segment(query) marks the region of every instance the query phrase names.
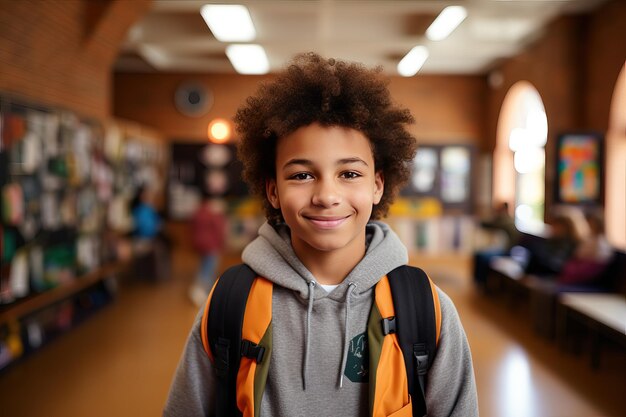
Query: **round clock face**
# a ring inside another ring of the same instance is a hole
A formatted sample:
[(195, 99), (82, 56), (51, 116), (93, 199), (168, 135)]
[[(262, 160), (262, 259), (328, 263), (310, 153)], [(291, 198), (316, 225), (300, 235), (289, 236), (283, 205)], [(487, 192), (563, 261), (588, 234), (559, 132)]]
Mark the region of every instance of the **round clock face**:
[(177, 89), (175, 95), (175, 105), (178, 111), (184, 115), (192, 117), (200, 117), (205, 115), (210, 109), (213, 103), (213, 96), (210, 90), (204, 86), (198, 83), (189, 82), (181, 84)]

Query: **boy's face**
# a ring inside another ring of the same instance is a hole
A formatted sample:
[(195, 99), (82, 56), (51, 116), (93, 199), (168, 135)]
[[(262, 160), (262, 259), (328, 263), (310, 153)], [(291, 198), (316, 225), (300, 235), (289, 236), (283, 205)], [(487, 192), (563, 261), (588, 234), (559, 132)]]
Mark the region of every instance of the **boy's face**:
[(375, 171), (373, 155), (369, 140), (358, 130), (336, 126), (324, 127), (317, 123), (297, 129), (291, 134), (279, 139), (276, 151), (276, 180), (268, 180), (266, 188), (268, 198), (273, 207), (280, 210), (285, 221), (291, 230), (292, 245), (299, 256), (304, 253), (310, 255), (317, 251), (338, 251), (346, 255), (364, 253), (365, 245), (365, 227), (370, 217), (373, 205), (379, 202), (383, 194), (384, 184), (381, 174)]

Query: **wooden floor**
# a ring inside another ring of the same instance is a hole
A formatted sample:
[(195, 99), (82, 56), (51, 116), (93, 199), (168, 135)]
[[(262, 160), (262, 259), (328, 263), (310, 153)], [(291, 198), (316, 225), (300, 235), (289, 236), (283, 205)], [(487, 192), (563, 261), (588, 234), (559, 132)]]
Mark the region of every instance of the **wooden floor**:
[[(167, 394), (170, 381), (196, 310), (186, 298), (186, 288), (194, 273), (196, 261), (191, 255), (178, 252), (174, 258), (174, 276), (170, 280), (162, 282), (130, 281), (122, 284), (117, 301), (72, 331), (53, 342), (34, 355), (0, 374), (0, 417), (57, 416), (64, 417), (159, 416)], [(578, 356), (560, 351), (554, 344), (537, 337), (518, 314), (512, 313), (503, 306), (474, 293), (469, 282), (469, 259), (451, 256), (434, 258), (412, 258), (412, 263), (421, 265), (453, 299), (457, 306), (471, 344), (478, 386), (481, 417), (569, 417), (626, 416), (626, 377), (623, 354), (607, 355), (600, 371), (591, 371), (586, 354)]]

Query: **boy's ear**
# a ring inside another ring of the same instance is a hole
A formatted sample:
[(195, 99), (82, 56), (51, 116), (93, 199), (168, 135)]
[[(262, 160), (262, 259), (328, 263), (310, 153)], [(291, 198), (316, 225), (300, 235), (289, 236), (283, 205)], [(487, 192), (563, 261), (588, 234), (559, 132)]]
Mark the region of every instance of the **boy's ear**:
[(277, 187), (275, 179), (270, 179), (266, 181), (266, 195), (269, 201), (273, 208), (278, 209), (280, 208), (280, 204)]
[(377, 171), (375, 175), (375, 181), (374, 200), (374, 204), (378, 204), (380, 201), (383, 195), (384, 191), (384, 179), (382, 171)]

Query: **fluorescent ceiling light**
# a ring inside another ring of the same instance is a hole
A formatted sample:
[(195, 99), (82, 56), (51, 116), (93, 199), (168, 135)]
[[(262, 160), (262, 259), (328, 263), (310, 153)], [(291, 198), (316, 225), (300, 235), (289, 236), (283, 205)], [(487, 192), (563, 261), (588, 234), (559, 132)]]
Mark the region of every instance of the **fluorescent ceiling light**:
[(398, 64), (397, 69), (399, 74), (403, 76), (408, 77), (415, 75), (423, 65), (427, 58), (429, 54), (427, 48), (423, 46), (416, 46), (410, 50), (407, 54)]
[(247, 8), (242, 5), (220, 5), (208, 4), (201, 7), (200, 13), (216, 39), (223, 42), (248, 42), (254, 40), (256, 36), (256, 32)]
[(226, 54), (236, 71), (241, 74), (265, 74), (269, 72), (269, 63), (264, 49), (260, 45), (248, 44), (246, 45), (229, 45), (226, 49)]
[(448, 37), (467, 16), (467, 12), (465, 8), (461, 6), (449, 6), (444, 9), (428, 28), (426, 32), (428, 39), (435, 41), (442, 40)]

